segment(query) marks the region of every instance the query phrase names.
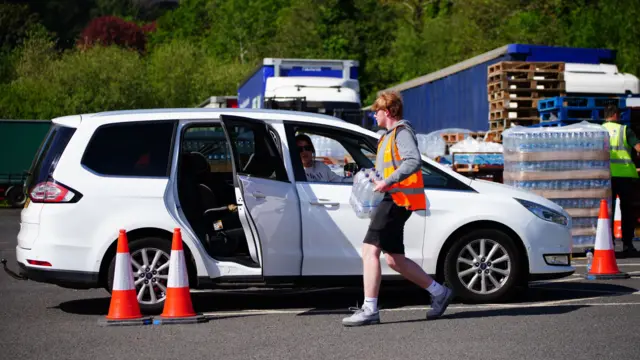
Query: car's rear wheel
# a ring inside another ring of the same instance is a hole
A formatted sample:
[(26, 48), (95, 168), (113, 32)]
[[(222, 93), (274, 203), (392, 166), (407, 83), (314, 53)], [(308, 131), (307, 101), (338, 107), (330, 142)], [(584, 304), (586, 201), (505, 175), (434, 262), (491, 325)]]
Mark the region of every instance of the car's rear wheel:
[[(146, 314), (159, 314), (163, 309), (167, 286), (171, 248), (171, 243), (165, 239), (151, 237), (134, 240), (129, 245), (132, 262), (132, 269), (136, 291), (141, 311)], [(115, 270), (115, 256), (111, 262), (108, 275), (108, 289), (112, 290)]]
[(445, 260), (445, 281), (451, 285), (459, 297), (465, 301), (480, 303), (506, 300), (511, 296), (520, 276), (519, 252), (512, 239), (503, 232), (492, 229), (482, 229), (472, 231), (456, 240), (450, 249)]

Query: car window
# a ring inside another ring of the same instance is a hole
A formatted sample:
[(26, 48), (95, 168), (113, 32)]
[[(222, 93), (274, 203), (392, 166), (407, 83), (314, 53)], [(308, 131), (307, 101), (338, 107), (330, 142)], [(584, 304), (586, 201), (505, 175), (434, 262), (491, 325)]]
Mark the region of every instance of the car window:
[(49, 180), (57, 165), (59, 159), (66, 148), (71, 138), (77, 129), (56, 124), (52, 124), (51, 128), (45, 137), (33, 161), (26, 183), (27, 190), (41, 182)]
[(436, 172), (435, 168), (431, 166), (427, 163), (423, 161), (422, 164), (422, 171), (424, 187), (427, 188), (448, 188), (449, 178), (447, 175)]
[(229, 133), (231, 140), (235, 145), (237, 158), (235, 160), (236, 169), (238, 174), (248, 175), (260, 178), (289, 182), (281, 153), (278, 149), (275, 140), (277, 140), (275, 131), (271, 131), (262, 123), (254, 123), (240, 125), (232, 121), (229, 126), (225, 126)]
[(91, 138), (81, 161), (82, 165), (98, 174), (112, 176), (161, 177), (168, 177), (170, 165), (170, 155), (174, 130), (176, 122), (172, 121), (164, 121), (162, 122), (139, 122), (112, 124), (99, 127)]
[[(371, 144), (363, 137), (355, 136), (322, 126), (304, 125), (299, 126), (291, 124), (286, 126), (287, 135), (290, 146), (292, 161), (297, 180), (306, 182), (319, 183), (351, 184), (354, 172), (361, 168), (374, 168), (375, 156)], [(314, 167), (304, 167), (303, 162), (309, 162), (308, 154), (304, 154), (297, 146), (296, 135), (307, 135), (311, 141), (314, 151), (313, 155)]]
[(182, 142), (181, 153), (187, 153), (205, 158), (209, 166), (209, 171), (216, 173), (229, 173), (233, 172), (230, 149), (227, 145), (227, 141), (222, 128), (221, 124), (209, 124), (206, 126), (197, 126), (188, 127), (184, 132)]
[[(310, 134), (306, 134), (310, 137), (315, 149), (315, 160), (326, 165), (338, 176), (344, 176), (344, 165), (349, 162), (354, 162), (351, 156), (341, 143), (329, 137), (320, 135)], [(310, 181), (316, 181), (313, 179), (307, 179)]]

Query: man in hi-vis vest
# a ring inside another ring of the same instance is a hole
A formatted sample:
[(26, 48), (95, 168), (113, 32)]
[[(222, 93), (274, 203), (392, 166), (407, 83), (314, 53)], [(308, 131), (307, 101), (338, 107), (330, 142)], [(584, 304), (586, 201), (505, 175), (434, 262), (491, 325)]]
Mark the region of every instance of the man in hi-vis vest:
[[(640, 142), (632, 130), (628, 127), (619, 123), (620, 115), (618, 107), (614, 104), (607, 106), (604, 111), (606, 122), (602, 125), (609, 131), (610, 143), (610, 160), (612, 195), (612, 201), (615, 206), (616, 195), (620, 197), (620, 204), (622, 228), (622, 236), (623, 250), (621, 255), (625, 256), (636, 255), (637, 251), (632, 244), (636, 222), (633, 215), (632, 202), (632, 198), (635, 191), (640, 191), (638, 180), (639, 176), (631, 155), (633, 151), (640, 152)], [(611, 220), (613, 234), (613, 219), (612, 222)]]
[(382, 93), (372, 106), (379, 127), (386, 129), (381, 136), (376, 157), (376, 170), (382, 175), (383, 181), (375, 181), (375, 191), (385, 192), (384, 198), (372, 215), (368, 231), (365, 237), (362, 251), (363, 261), (364, 292), (365, 299), (361, 309), (357, 309), (353, 315), (343, 319), (344, 326), (356, 326), (380, 323), (377, 302), (381, 279), (380, 253), (384, 251), (387, 264), (391, 268), (430, 293), (432, 298), (431, 310), (427, 314), (427, 319), (436, 318), (442, 315), (453, 297), (453, 291), (438, 283), (413, 261), (405, 257), (403, 239), (404, 226), (414, 210), (426, 210), (426, 200), (422, 175), (422, 163), (415, 133), (408, 121), (402, 120), (403, 112), (402, 100), (396, 92)]

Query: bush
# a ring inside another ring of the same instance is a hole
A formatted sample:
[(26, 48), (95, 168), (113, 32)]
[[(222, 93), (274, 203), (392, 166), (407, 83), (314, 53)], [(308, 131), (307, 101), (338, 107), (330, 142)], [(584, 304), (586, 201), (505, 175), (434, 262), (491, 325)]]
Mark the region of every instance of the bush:
[(147, 40), (146, 33), (155, 30), (155, 24), (150, 24), (140, 27), (135, 23), (126, 21), (116, 16), (102, 16), (92, 20), (82, 32), (78, 40), (78, 45), (82, 48), (87, 48), (98, 44), (107, 46), (116, 45), (127, 48), (135, 49), (141, 52), (145, 52)]
[(115, 46), (90, 48), (84, 51), (70, 50), (60, 55), (52, 50), (52, 44), (44, 39), (35, 38), (30, 40), (18, 50), (16, 70), (17, 78), (0, 89), (0, 107), (5, 118), (46, 119), (64, 115), (112, 110), (139, 108), (149, 104), (149, 94), (145, 79), (144, 60), (137, 52), (119, 48)]

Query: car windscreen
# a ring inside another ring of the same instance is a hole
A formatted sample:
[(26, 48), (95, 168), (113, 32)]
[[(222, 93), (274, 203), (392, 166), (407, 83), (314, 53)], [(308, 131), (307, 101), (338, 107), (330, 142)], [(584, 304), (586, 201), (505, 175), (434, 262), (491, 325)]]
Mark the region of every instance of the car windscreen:
[(57, 124), (53, 124), (45, 137), (37, 153), (31, 166), (25, 186), (27, 191), (31, 191), (34, 185), (50, 180), (51, 176), (57, 165), (59, 159), (76, 130), (75, 128), (68, 127)]

